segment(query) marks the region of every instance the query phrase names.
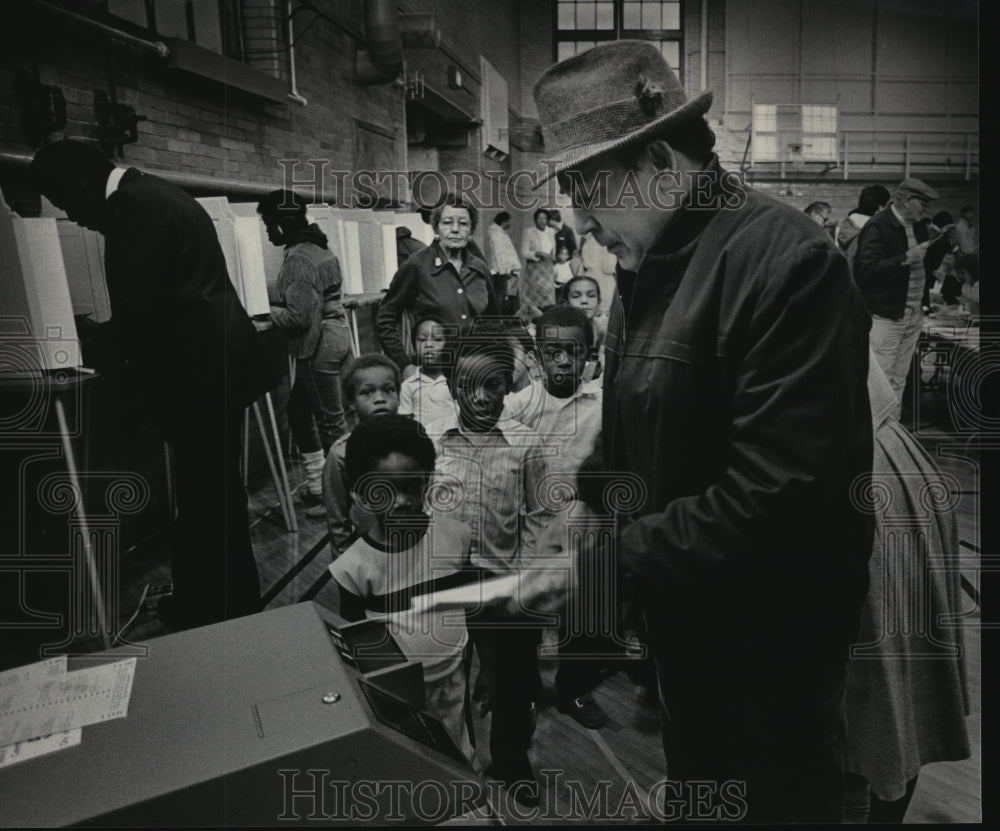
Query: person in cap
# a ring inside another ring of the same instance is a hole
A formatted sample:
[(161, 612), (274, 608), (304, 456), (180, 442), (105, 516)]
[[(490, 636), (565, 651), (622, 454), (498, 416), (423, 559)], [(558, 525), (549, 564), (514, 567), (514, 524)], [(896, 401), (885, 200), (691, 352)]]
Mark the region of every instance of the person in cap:
[(39, 149), (30, 168), (35, 187), (74, 222), (105, 236), (105, 268), (116, 344), (126, 367), (126, 379), (149, 407), (155, 423), (174, 453), (173, 478), (178, 508), (170, 548), (172, 596), (159, 601), (159, 616), (174, 629), (188, 628), (260, 611), (260, 583), (250, 538), (247, 499), (240, 472), (240, 430), (244, 408), (276, 384), (266, 350), (229, 280), (223, 252), (210, 216), (194, 198), (169, 182), (134, 168), (116, 168), (96, 145), (65, 139)]
[(880, 212), (867, 223), (859, 235), (855, 276), (872, 316), (870, 337), (873, 351), (898, 398), (895, 417), (900, 418), (902, 397), (913, 354), (923, 325), (922, 301), (925, 284), (924, 260), (930, 241), (926, 217), (928, 205), (939, 195), (919, 179), (907, 177), (896, 189), (888, 209)]
[(271, 244), (285, 248), (282, 265), (274, 284), (269, 287), (271, 321), (285, 333), (288, 354), (295, 362), (287, 411), (292, 436), (302, 456), (307, 482), (302, 499), (308, 506), (307, 515), (313, 518), (324, 518), (322, 475), (326, 455), (335, 441), (347, 432), (340, 380), (341, 370), (350, 353), (350, 334), (341, 298), (342, 275), (338, 259), (329, 248), (327, 237), (320, 228), (307, 217), (307, 200), (293, 191), (279, 189), (269, 193), (258, 203), (257, 210), (265, 226)]
[(853, 263), (857, 248), (857, 239), (861, 230), (871, 217), (884, 208), (891, 200), (891, 194), (883, 185), (871, 185), (863, 188), (859, 196), (858, 204), (838, 226), (836, 231), (835, 238), (838, 245), (845, 253), (849, 266), (853, 268)]
[[(579, 53), (544, 72), (534, 90), (546, 148), (538, 186), (554, 177), (572, 201), (579, 234), (589, 233), (618, 257), (617, 294), (611, 309), (606, 344), (601, 462), (608, 486), (594, 488), (593, 459), (577, 488), (595, 512), (615, 503), (614, 486), (640, 480), (632, 506), (617, 500), (616, 560), (638, 592), (659, 677), (665, 754), (670, 780), (730, 783), (734, 804), (716, 807), (726, 819), (754, 822), (840, 822), (843, 797), (843, 700), (848, 650), (866, 591), (874, 522), (856, 497), (872, 472), (872, 430), (867, 392), (868, 314), (834, 241), (805, 214), (756, 192), (720, 167), (707, 119), (711, 92), (688, 101), (675, 75), (653, 43), (618, 41)], [(552, 608), (566, 589), (553, 570), (522, 575), (521, 603), (539, 610)], [(593, 559), (586, 547), (576, 551), (581, 570)], [(548, 552), (560, 545), (551, 536), (544, 541)]]
[(825, 229), (830, 223), (830, 218), (832, 210), (832, 206), (828, 203), (824, 201), (816, 201), (811, 203), (804, 209), (804, 213), (820, 227)]

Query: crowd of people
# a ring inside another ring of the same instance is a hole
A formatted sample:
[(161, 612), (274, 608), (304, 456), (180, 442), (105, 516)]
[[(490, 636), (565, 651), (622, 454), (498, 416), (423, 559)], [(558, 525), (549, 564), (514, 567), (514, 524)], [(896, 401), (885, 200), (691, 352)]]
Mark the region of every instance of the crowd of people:
[[(651, 43), (616, 41), (578, 54), (547, 70), (534, 89), (549, 163), (537, 185), (554, 176), (571, 203), (579, 239), (555, 208), (535, 211), (519, 250), (509, 238), (510, 213), (497, 213), (488, 229), (488, 262), (471, 242), (480, 216), (470, 201), (450, 195), (429, 213), (436, 240), (404, 255), (376, 314), (380, 352), (349, 357), (338, 261), (295, 193), (276, 191), (258, 206), (272, 241), (286, 250), (272, 298), (272, 321), (285, 331), (295, 367), (288, 417), (306, 468), (310, 500), (329, 524), (340, 615), (349, 620), (383, 617), (405, 654), (423, 663), (428, 704), (471, 765), (506, 783), (520, 802), (537, 805), (539, 792), (529, 756), (541, 689), (538, 654), (543, 629), (595, 573), (617, 576), (596, 589), (611, 610), (636, 609), (628, 624), (649, 649), (656, 675), (667, 773), (678, 781), (740, 782), (747, 822), (841, 822), (902, 818), (922, 764), (969, 756), (961, 629), (940, 626), (957, 607), (957, 550), (954, 507), (924, 504), (938, 470), (898, 420), (901, 387), (925, 310), (963, 296), (970, 309), (979, 270), (970, 210), (924, 218), (935, 191), (909, 177), (894, 190), (865, 187), (856, 209), (829, 235), (830, 205), (816, 202), (804, 214), (746, 187), (734, 194), (705, 117), (712, 93), (688, 100), (673, 71)], [(259, 592), (245, 579), (247, 511), (235, 465), (239, 410), (263, 390), (263, 379), (232, 372), (252, 360), (253, 331), (227, 280), (210, 221), (180, 191), (138, 171), (121, 171), (71, 142), (41, 150), (32, 168), (40, 189), (72, 218), (107, 234), (112, 309), (138, 368), (160, 374), (151, 389), (178, 452), (203, 452), (204, 482), (177, 481), (184, 545), (196, 546), (192, 512), (227, 512), (211, 551), (198, 539), (198, 556), (217, 565), (210, 585), (186, 577), (192, 554), (183, 547), (173, 554), (177, 603), (202, 604), (197, 620), (237, 616), (259, 608)], [(613, 624), (596, 635), (558, 614), (558, 710), (594, 730), (608, 721), (592, 691), (626, 661)], [(151, 360), (167, 348), (149, 335), (149, 310), (167, 306), (179, 319), (164, 341), (210, 359), (226, 350), (226, 388), (204, 420), (213, 428), (199, 444), (160, 382), (172, 377)], [(514, 575), (522, 579), (517, 595), (452, 616), (414, 599), (451, 586)], [(633, 212), (586, 195), (600, 175), (603, 195), (631, 186), (685, 197), (673, 206)], [(895, 625), (893, 615), (910, 602), (925, 603), (936, 653), (922, 651), (927, 633)], [(195, 270), (184, 257), (194, 228), (215, 268)], [(489, 749), (473, 747), (475, 715), (490, 716)], [(607, 496), (621, 481), (635, 485), (630, 503)]]
[(901, 400), (913, 358), (926, 318), (953, 316), (960, 312), (975, 326), (979, 317), (978, 258), (973, 205), (963, 205), (957, 223), (947, 210), (928, 215), (929, 206), (940, 197), (935, 190), (917, 178), (907, 177), (891, 192), (882, 185), (870, 185), (861, 191), (858, 204), (841, 223), (830, 223), (831, 206), (827, 202), (816, 201), (806, 207), (804, 213), (829, 232), (846, 257), (849, 268), (872, 315), (870, 338), (873, 351), (897, 398), (896, 416), (900, 414)]

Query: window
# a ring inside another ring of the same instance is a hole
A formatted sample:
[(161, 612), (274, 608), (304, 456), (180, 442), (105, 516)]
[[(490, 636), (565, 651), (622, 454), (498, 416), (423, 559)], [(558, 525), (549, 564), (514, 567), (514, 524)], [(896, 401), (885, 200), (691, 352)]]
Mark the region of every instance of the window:
[(777, 107), (773, 105), (762, 105), (754, 104), (752, 120), (752, 158), (754, 162), (779, 161), (777, 141)]
[(599, 43), (622, 39), (650, 40), (656, 43), (667, 62), (683, 82), (682, 0), (558, 0), (556, 7), (555, 58), (560, 61)]
[(803, 159), (809, 161), (836, 162), (838, 158), (837, 149), (837, 107), (831, 106), (802, 105)]
[(241, 3), (237, 0), (106, 0), (109, 14), (130, 22), (139, 28), (159, 37), (187, 40), (203, 48), (241, 62), (244, 58), (244, 41)]
[(837, 162), (837, 124), (838, 112), (836, 106), (754, 104), (752, 119), (752, 163), (790, 161), (817, 162)]

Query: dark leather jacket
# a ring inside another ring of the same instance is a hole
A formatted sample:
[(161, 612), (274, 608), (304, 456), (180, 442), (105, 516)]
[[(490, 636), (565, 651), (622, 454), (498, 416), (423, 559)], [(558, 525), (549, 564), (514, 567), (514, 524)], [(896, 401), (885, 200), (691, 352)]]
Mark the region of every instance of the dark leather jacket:
[[(905, 229), (891, 210), (891, 206), (887, 206), (868, 221), (860, 232), (854, 272), (859, 287), (871, 313), (878, 316), (897, 320), (902, 318), (905, 310), (911, 268), (906, 264), (907, 238)], [(927, 222), (914, 224), (914, 235), (918, 243), (928, 240), (929, 232)]]
[[(788, 707), (813, 707), (815, 691), (843, 679), (846, 653), (868, 585), (867, 562), (872, 551), (873, 519), (859, 499), (872, 468), (872, 432), (867, 387), (869, 317), (842, 256), (826, 234), (801, 213), (748, 189), (745, 205), (713, 212), (681, 210), (636, 273), (619, 271), (606, 342), (603, 437), (606, 470), (636, 473), (645, 485), (632, 520), (619, 535), (619, 561), (636, 579), (668, 707), (682, 731), (699, 731), (700, 739), (675, 738), (688, 754), (725, 714), (716, 742), (769, 742), (768, 731), (788, 730)], [(803, 713), (803, 742), (817, 742), (838, 716), (834, 701), (820, 717)]]

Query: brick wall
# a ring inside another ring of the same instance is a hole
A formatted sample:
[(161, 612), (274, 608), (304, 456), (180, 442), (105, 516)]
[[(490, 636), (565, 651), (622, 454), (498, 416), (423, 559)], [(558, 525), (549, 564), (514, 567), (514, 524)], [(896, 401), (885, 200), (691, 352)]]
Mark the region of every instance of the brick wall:
[(535, 0), (520, 0), (521, 90), (521, 104), (522, 116), (526, 118), (537, 118), (537, 110), (534, 103), (532, 92), (535, 83), (545, 70), (554, 63), (553, 42), (552, 3)]

